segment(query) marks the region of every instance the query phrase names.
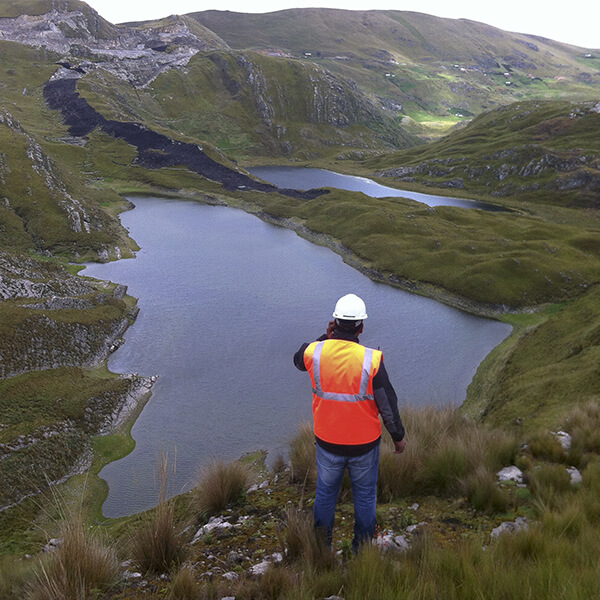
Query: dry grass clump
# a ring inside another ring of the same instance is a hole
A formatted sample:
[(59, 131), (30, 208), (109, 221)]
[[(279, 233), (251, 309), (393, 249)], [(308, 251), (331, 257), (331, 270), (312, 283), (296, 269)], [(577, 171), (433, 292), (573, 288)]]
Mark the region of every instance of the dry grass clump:
[(430, 408), (418, 411), (406, 410), (402, 414), (407, 434), (406, 451), (400, 455), (394, 454), (391, 442), (386, 439), (382, 445), (378, 486), (378, 498), (385, 503), (409, 495), (431, 494), (452, 495), (466, 493), (477, 506), (489, 511), (506, 510), (507, 501), (494, 483), (497, 469), (512, 463), (516, 454), (518, 445), (515, 437), (507, 433), (487, 430), (462, 417), (455, 409), (450, 407), (442, 409)]
[(567, 417), (564, 429), (571, 435), (571, 446), (567, 454), (569, 464), (580, 466), (584, 466), (593, 455), (600, 453), (600, 404), (595, 401), (590, 401), (573, 409)]
[(200, 596), (200, 587), (196, 580), (192, 570), (186, 568), (182, 568), (177, 571), (172, 580), (168, 596), (169, 600), (199, 600)]
[(313, 526), (312, 515), (294, 507), (290, 507), (286, 512), (286, 520), (282, 538), (280, 542), (285, 551), (287, 561), (291, 563), (300, 562), (309, 569), (318, 570), (332, 568), (335, 564), (335, 557), (331, 549), (324, 542), (321, 536), (317, 535)]
[(194, 491), (194, 499), (195, 505), (200, 514), (207, 516), (216, 514), (222, 511), (230, 504), (241, 501), (245, 496), (245, 491), (250, 480), (250, 471), (245, 465), (237, 461), (226, 463), (221, 460), (213, 460), (202, 467), (199, 474), (198, 483)]
[(62, 544), (46, 561), (42, 562), (36, 574), (35, 580), (26, 586), (25, 597), (29, 600), (84, 600), (97, 598), (99, 593), (108, 591), (120, 581), (119, 563), (113, 551), (85, 529), (82, 518), (77, 515), (70, 515), (61, 528)]
[(157, 506), (151, 519), (142, 525), (134, 535), (131, 541), (131, 556), (136, 565), (145, 573), (165, 573), (178, 566), (184, 561), (187, 553), (186, 542), (183, 536), (178, 533), (175, 521), (173, 503), (166, 501)]
[(20, 600), (23, 598), (22, 591), (25, 585), (35, 577), (35, 574), (33, 561), (21, 560), (11, 556), (0, 557), (0, 597), (4, 600)]
[(565, 462), (566, 459), (564, 450), (557, 436), (548, 431), (538, 431), (531, 435), (527, 442), (527, 447), (532, 457), (539, 460), (546, 460), (552, 462)]
[(302, 423), (299, 427), (299, 432), (292, 440), (290, 444), (289, 456), (291, 469), (290, 480), (295, 483), (306, 483), (313, 486), (316, 482), (315, 445), (315, 440), (311, 425), (308, 423)]
[(179, 534), (175, 523), (174, 504), (168, 500), (167, 486), (169, 471), (169, 462), (166, 454), (161, 454), (157, 461), (157, 471), (159, 504), (154, 510), (150, 517), (137, 531), (131, 539), (131, 554), (134, 561), (144, 573), (165, 573), (178, 566), (184, 561), (187, 552), (186, 541), (183, 536)]

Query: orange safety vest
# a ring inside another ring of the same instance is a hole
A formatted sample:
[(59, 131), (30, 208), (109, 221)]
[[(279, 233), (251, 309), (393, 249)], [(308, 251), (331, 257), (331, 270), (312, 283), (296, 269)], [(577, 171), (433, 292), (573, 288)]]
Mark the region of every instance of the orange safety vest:
[(380, 366), (382, 355), (380, 351), (365, 347), (352, 341), (331, 339), (312, 343), (304, 351), (304, 363), (310, 375), (313, 393), (312, 400), (313, 424), (314, 434), (323, 441), (336, 444), (349, 445), (365, 444), (375, 441), (381, 434), (381, 426), (373, 393), (372, 381)]

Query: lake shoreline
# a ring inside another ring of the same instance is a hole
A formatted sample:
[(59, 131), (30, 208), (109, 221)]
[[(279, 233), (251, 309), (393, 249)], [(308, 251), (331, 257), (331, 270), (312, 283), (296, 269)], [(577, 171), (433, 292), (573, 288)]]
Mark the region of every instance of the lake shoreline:
[(326, 247), (342, 257), (344, 262), (372, 280), (379, 283), (383, 283), (410, 293), (420, 295), (476, 316), (497, 319), (503, 315), (517, 314), (537, 312), (539, 307), (521, 307), (517, 309), (503, 304), (484, 304), (452, 293), (439, 287), (423, 281), (400, 278), (391, 273), (385, 273), (368, 266), (355, 254), (338, 240), (326, 234), (313, 231), (302, 224), (289, 218), (275, 216), (263, 211), (258, 212), (248, 211), (267, 223), (292, 230), (301, 237), (312, 243)]
[[(192, 201), (211, 206), (223, 206), (239, 209), (260, 219), (266, 223), (293, 231), (300, 237), (314, 244), (328, 248), (341, 257), (344, 262), (373, 281), (391, 286), (413, 294), (420, 295), (475, 316), (510, 322), (510, 315), (527, 314), (536, 313), (544, 309), (545, 305), (516, 307), (499, 303), (482, 303), (422, 280), (411, 280), (399, 277), (391, 273), (385, 273), (371, 267), (337, 239), (327, 234), (315, 231), (307, 227), (298, 219), (277, 216), (270, 213), (261, 206), (243, 199), (222, 195), (218, 196), (174, 191), (156, 190), (156, 197), (162, 197), (167, 199)], [(136, 197), (149, 197), (151, 193), (147, 190), (133, 191), (127, 194), (126, 199), (133, 203)]]

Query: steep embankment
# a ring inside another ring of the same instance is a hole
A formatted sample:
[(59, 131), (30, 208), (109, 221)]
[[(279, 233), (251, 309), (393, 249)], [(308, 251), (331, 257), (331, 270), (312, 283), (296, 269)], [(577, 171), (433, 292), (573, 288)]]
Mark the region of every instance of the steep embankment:
[(134, 376), (118, 378), (94, 377), (90, 371), (81, 367), (99, 365), (120, 342), (122, 334), (136, 314), (136, 306), (125, 300), (125, 286), (105, 286), (71, 275), (55, 263), (0, 252), (0, 406), (0, 482), (0, 511), (89, 465), (91, 455), (90, 436), (115, 430), (152, 386), (152, 379)]

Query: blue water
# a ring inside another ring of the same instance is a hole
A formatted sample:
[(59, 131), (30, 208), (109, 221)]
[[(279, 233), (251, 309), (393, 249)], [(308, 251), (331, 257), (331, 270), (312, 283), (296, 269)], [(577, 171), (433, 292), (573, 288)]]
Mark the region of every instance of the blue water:
[(432, 206), (451, 206), (474, 209), (478, 209), (495, 212), (508, 210), (500, 206), (472, 200), (413, 192), (381, 185), (367, 178), (342, 174), (322, 169), (302, 167), (276, 166), (263, 166), (246, 169), (254, 176), (282, 188), (305, 190), (323, 187), (331, 187), (343, 190), (361, 192), (369, 196), (377, 198), (392, 197), (401, 197), (411, 199)]
[(268, 224), (240, 210), (176, 200), (135, 197), (136, 208), (120, 217), (141, 248), (136, 258), (88, 266), (82, 274), (129, 285), (129, 293), (139, 299), (140, 316), (125, 334), (125, 344), (112, 355), (107, 366), (113, 371), (160, 376), (151, 398), (131, 430), (137, 446), (130, 455), (105, 467), (100, 473), (111, 489), (103, 508), (105, 516), (116, 517), (144, 510), (157, 504), (154, 465), (161, 448), (177, 458), (171, 493), (179, 493), (191, 487), (197, 467), (214, 456), (234, 460), (249, 450), (266, 449), (271, 458), (285, 451), (300, 422), (310, 420), (310, 388), (308, 375), (295, 370), (291, 357), (303, 341), (312, 341), (324, 331), (338, 297), (353, 291), (365, 300), (369, 316), (360, 342), (383, 349), (385, 364), (403, 406), (459, 404), (481, 360), (511, 331), (507, 325), (469, 315), (436, 302), (374, 282), (352, 269), (330, 250), (307, 242), (291, 231)]

